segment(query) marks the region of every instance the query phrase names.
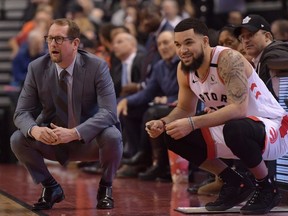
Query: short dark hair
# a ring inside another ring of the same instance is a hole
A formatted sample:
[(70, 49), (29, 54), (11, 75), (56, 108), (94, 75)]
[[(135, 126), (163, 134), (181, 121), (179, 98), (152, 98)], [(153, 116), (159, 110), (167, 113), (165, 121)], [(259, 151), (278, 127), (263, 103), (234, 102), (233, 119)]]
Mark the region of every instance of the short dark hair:
[(228, 24), (224, 26), (220, 29), (219, 34), (224, 31), (227, 31), (234, 36), (234, 32), (237, 26), (230, 24)]
[(52, 23), (51, 25), (55, 24), (56, 25), (64, 26), (68, 25), (68, 28), (67, 37), (75, 39), (76, 38), (80, 38), (80, 31), (79, 27), (73, 20), (65, 18), (61, 18), (59, 19), (55, 19)]
[(190, 29), (194, 29), (194, 31), (196, 34), (200, 34), (204, 36), (209, 36), (208, 29), (208, 28), (205, 23), (198, 19), (194, 18), (186, 18), (178, 23), (174, 29), (174, 32), (180, 32), (185, 31)]

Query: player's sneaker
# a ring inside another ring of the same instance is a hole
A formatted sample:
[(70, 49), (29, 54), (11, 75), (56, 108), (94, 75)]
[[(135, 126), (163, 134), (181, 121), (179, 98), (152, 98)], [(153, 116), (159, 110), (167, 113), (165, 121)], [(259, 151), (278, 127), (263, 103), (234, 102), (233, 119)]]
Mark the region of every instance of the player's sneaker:
[(205, 205), (205, 208), (209, 211), (223, 211), (231, 208), (245, 201), (254, 190), (255, 188), (253, 184), (250, 180), (251, 179), (246, 179), (237, 187), (228, 183), (224, 183), (220, 191), (218, 198), (214, 202), (210, 202)]
[(240, 213), (245, 215), (250, 214), (248, 215), (264, 214), (268, 213), (271, 209), (279, 204), (281, 200), (281, 197), (277, 188), (276, 184), (272, 184), (271, 187), (267, 188), (263, 188), (256, 184), (256, 188), (252, 196), (251, 197), (244, 206), (240, 209)]

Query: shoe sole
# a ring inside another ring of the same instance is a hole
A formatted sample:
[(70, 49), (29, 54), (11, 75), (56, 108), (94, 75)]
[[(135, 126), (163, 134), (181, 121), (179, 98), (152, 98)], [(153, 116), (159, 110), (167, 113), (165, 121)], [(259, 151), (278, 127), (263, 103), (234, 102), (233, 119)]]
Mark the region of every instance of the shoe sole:
[(240, 213), (244, 215), (259, 215), (266, 214), (271, 211), (270, 210), (279, 205), (281, 200), (281, 196), (278, 194), (274, 201), (270, 204), (272, 205), (267, 206), (267, 208), (266, 209), (252, 210), (246, 210), (244, 209), (245, 210), (240, 209)]
[(33, 205), (32, 210), (36, 211), (43, 210), (48, 210), (53, 208), (51, 207), (53, 207), (55, 203), (59, 203), (65, 199), (65, 195), (63, 193), (63, 196), (55, 201), (53, 204), (48, 204), (48, 202), (46, 206), (35, 205), (34, 203), (34, 207)]

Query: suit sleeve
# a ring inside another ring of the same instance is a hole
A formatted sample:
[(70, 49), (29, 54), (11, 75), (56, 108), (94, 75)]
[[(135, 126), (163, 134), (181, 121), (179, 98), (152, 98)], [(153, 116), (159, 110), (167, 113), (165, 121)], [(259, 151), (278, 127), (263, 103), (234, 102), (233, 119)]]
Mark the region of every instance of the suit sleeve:
[(32, 126), (37, 125), (36, 121), (35, 120), (37, 115), (39, 115), (40, 111), (39, 106), (40, 108), (40, 103), (38, 97), (37, 88), (35, 80), (35, 77), (33, 73), (33, 69), (32, 64), (29, 64), (28, 69), (27, 75), (22, 89), (20, 95), (18, 99), (17, 106), (14, 115), (14, 123), (17, 128), (27, 137), (28, 135), (28, 131)]
[[(94, 109), (93, 114), (79, 125), (76, 128), (80, 134), (82, 138), (85, 143), (91, 142), (94, 138), (106, 128), (110, 127), (115, 126), (119, 129), (121, 127), (116, 125), (120, 125), (117, 116), (116, 105), (117, 107), (115, 92), (114, 87), (107, 64), (105, 62), (101, 61), (97, 68), (95, 68), (96, 72), (95, 73), (93, 85), (89, 88), (95, 88), (95, 93), (97, 96), (97, 109)], [(85, 84), (87, 88), (87, 86), (90, 81), (86, 80)], [(83, 97), (85, 97), (85, 92), (83, 92)], [(83, 98), (82, 101), (83, 104)]]

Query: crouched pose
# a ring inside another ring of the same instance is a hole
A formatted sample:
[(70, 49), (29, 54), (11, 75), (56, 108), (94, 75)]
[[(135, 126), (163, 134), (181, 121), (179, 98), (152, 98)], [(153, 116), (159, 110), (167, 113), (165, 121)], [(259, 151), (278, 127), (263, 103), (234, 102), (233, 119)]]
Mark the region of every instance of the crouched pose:
[[(241, 209), (241, 214), (265, 214), (280, 203), (280, 196), (276, 185), (273, 176), (269, 176), (264, 160), (274, 160), (284, 155), (288, 149), (287, 131), (288, 125), (288, 117), (285, 111), (274, 98), (248, 61), (238, 52), (221, 46), (213, 47), (209, 46), (208, 30), (206, 25), (197, 19), (188, 18), (180, 22), (175, 28), (175, 45), (181, 61), (178, 66), (177, 78), (179, 86), (178, 103), (176, 108), (168, 115), (160, 120), (153, 120), (146, 123), (146, 130), (153, 139), (162, 135), (168, 148), (203, 169), (215, 174), (223, 180), (224, 184), (216, 201), (205, 204), (208, 211), (226, 210), (244, 201), (249, 197), (249, 199)], [(255, 177), (256, 186), (249, 178), (239, 174), (217, 158), (240, 158)], [(196, 107), (198, 98), (204, 103), (209, 113), (199, 116), (195, 116)]]

